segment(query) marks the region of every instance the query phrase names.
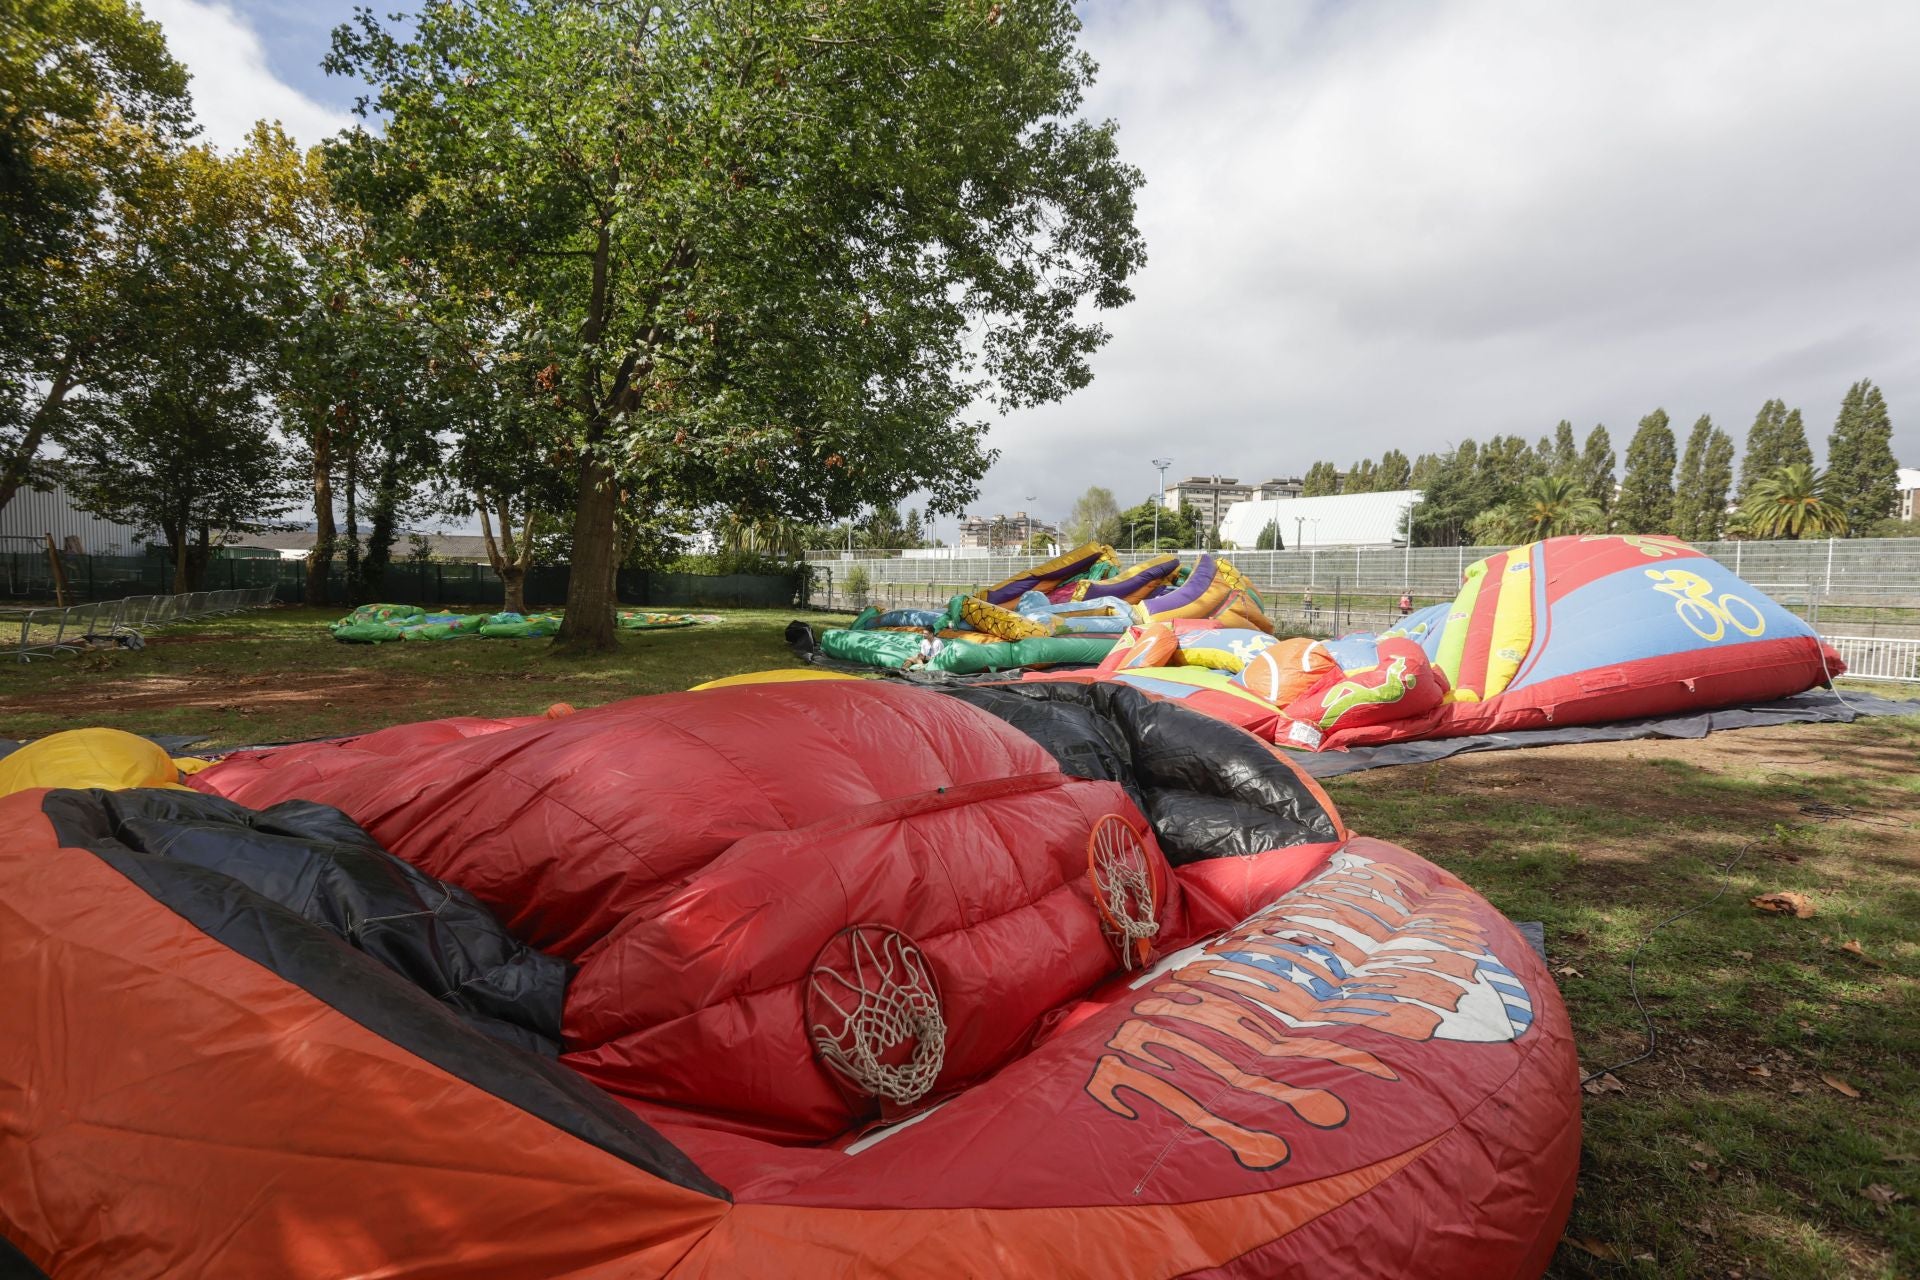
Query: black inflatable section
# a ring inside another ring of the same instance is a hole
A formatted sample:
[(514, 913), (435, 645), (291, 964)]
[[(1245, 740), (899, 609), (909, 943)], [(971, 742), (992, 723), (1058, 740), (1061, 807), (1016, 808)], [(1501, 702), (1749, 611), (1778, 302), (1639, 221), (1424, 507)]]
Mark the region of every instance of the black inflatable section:
[(961, 699), (1004, 720), (1045, 747), (1071, 776), (1120, 782), (1151, 821), (1169, 861), (1176, 865), (1337, 838), (1333, 821), (1299, 775), (1260, 741), (1234, 726), (1117, 683), (1034, 682), (941, 688), (939, 693)]
[(155, 789), (97, 793), (85, 816), (68, 818), (91, 848), (107, 837), (132, 852), (188, 864), (229, 879), (330, 932), (460, 1013), (470, 1024), (494, 1037), (555, 1058), (559, 1054), (562, 1010), (569, 973), (566, 963), (533, 950), (513, 938), (486, 907), (465, 891), (437, 880), (382, 849), (351, 817), (329, 806), (294, 800), (260, 811), (196, 792)]
[(346, 815), (327, 806), (295, 801), (257, 812), (218, 797), (167, 789), (48, 791), (42, 808), (62, 846), (90, 851), (193, 926), (401, 1048), (623, 1160), (689, 1189), (724, 1199), (726, 1194), (676, 1147), (550, 1056), (557, 1039), (567, 966), (513, 940), (481, 903), (387, 854)]

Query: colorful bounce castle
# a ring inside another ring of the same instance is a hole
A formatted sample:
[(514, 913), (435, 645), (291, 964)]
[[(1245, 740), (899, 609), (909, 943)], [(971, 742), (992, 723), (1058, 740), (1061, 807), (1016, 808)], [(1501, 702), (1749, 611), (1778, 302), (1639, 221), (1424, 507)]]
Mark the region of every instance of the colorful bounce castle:
[(1228, 562), (1202, 554), (1189, 569), (1174, 554), (1163, 554), (1121, 570), (1112, 547), (1089, 543), (1034, 569), (972, 594), (954, 596), (944, 611), (917, 609), (865, 610), (850, 628), (826, 631), (819, 639), (820, 651), (836, 659), (892, 669), (921, 668), (958, 675), (1101, 662), (1136, 624), (1197, 619), (1273, 632), (1258, 593)]
[(894, 667), (919, 665), (959, 673), (1087, 664), (1025, 673), (1026, 681), (1119, 682), (1241, 726), (1268, 740), (1310, 750), (1615, 721), (1707, 709), (1787, 696), (1831, 680), (1846, 668), (1804, 621), (1715, 561), (1676, 539), (1651, 536), (1561, 536), (1517, 547), (1469, 566), (1456, 599), (1411, 614), (1389, 631), (1324, 640), (1277, 637), (1258, 592), (1226, 561), (1205, 555), (1185, 574), (1171, 555), (1101, 577), (1110, 549), (1086, 547), (971, 597), (956, 597), (944, 615), (868, 614), (851, 630), (821, 637), (824, 653)]

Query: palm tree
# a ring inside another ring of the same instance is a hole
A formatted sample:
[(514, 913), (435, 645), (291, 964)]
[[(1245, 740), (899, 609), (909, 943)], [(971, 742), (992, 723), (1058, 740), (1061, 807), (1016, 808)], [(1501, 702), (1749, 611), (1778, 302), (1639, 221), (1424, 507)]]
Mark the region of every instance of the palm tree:
[(1599, 503), (1574, 476), (1563, 474), (1535, 477), (1527, 481), (1515, 506), (1523, 536), (1515, 541), (1532, 541), (1556, 536), (1599, 532), (1604, 529), (1605, 515)]
[(1518, 544), (1561, 535), (1600, 532), (1606, 527), (1604, 511), (1579, 480), (1566, 474), (1530, 478), (1522, 487), (1517, 498), (1483, 512), (1471, 523), (1470, 534), (1477, 545)]
[(1804, 463), (1789, 463), (1755, 483), (1740, 513), (1747, 531), (1754, 537), (1798, 539), (1804, 536), (1846, 535), (1849, 525), (1844, 511), (1830, 496), (1829, 476)]

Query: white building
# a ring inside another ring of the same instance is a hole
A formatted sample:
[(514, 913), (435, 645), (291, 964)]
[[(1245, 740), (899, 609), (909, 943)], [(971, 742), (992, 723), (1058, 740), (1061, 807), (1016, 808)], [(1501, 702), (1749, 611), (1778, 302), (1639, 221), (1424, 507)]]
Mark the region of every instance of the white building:
[(1404, 542), (1407, 513), (1422, 498), (1421, 490), (1404, 490), (1327, 496), (1243, 501), (1232, 505), (1220, 523), (1220, 542), (1244, 549), (1254, 549), (1268, 522), (1276, 523), (1286, 549), (1326, 546), (1399, 546)]
[(1897, 518), (1904, 521), (1920, 519), (1920, 469), (1900, 468), (1897, 473), (1897, 488), (1894, 513)]

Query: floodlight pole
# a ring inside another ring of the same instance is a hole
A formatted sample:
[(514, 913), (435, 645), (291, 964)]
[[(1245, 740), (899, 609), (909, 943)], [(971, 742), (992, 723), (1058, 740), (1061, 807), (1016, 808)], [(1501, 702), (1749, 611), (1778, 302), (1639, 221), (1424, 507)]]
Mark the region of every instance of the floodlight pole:
[(1296, 539), (1293, 545), (1295, 550), (1301, 549), (1302, 535), (1302, 528), (1305, 518), (1302, 516), (1296, 516)]
[(1170, 465), (1172, 459), (1156, 458), (1151, 461), (1159, 473), (1159, 498), (1155, 507), (1153, 530), (1153, 550), (1158, 551), (1158, 526), (1160, 510), (1164, 507), (1165, 489), (1165, 471)]

